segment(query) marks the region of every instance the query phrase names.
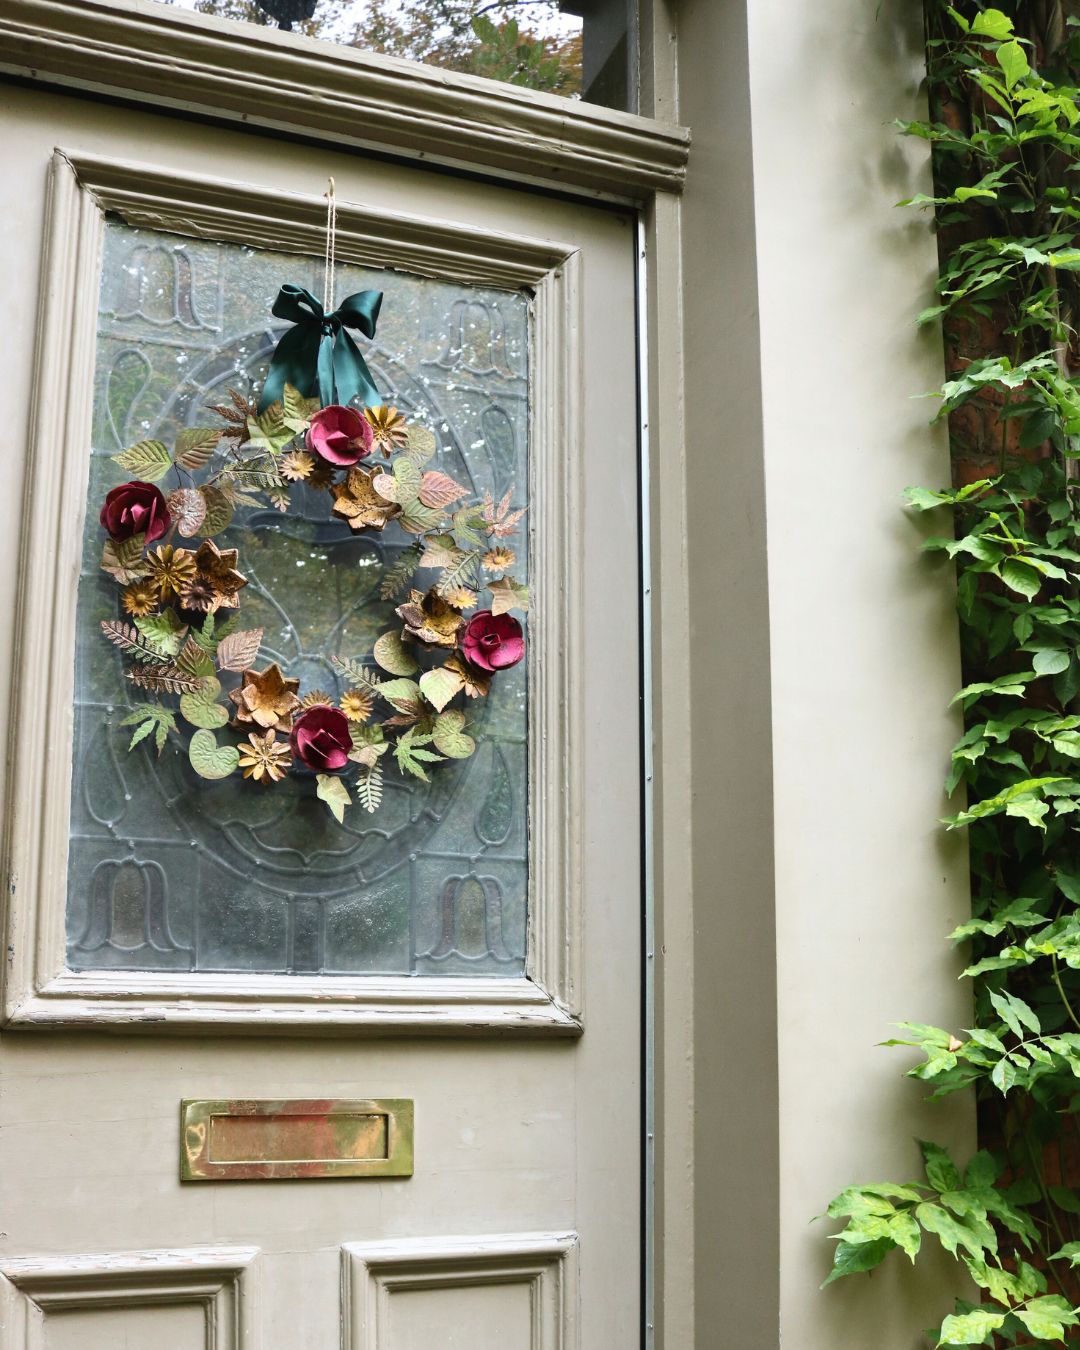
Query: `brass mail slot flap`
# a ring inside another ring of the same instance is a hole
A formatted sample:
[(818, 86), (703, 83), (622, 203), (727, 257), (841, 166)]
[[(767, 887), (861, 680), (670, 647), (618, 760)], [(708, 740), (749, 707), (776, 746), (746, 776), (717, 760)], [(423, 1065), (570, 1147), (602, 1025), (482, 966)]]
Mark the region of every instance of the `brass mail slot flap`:
[(185, 1181), (389, 1177), (413, 1175), (413, 1101), (409, 1099), (356, 1100), (322, 1099), (285, 1100), (184, 1100), (181, 1104), (181, 1179)]

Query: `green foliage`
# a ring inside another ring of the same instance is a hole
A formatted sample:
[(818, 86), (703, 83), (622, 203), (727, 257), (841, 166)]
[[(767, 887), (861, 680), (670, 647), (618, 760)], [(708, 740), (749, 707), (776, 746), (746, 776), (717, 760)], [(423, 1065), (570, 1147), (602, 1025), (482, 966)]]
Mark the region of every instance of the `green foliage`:
[(1080, 68), (1080, 25), (1055, 5), (1013, 4), (1000, 9), (928, 0), (928, 47), (933, 120), (900, 128), (932, 144), (936, 191), (904, 204), (934, 209), (940, 241), (939, 302), (918, 316), (918, 323), (944, 322), (949, 372), (938, 394), (957, 460), (983, 476), (951, 489), (909, 488), (909, 509), (940, 514), (942, 532), (926, 541), (925, 550), (955, 566), (964, 671), (963, 734), (953, 749), (946, 786), (957, 807), (944, 824), (968, 833), (973, 887), (972, 917), (950, 935), (969, 949), (975, 1025), (958, 1031), (908, 1021), (888, 1044), (916, 1048), (921, 1058), (908, 1072), (939, 1099), (961, 1089), (976, 1092), (982, 1148), (962, 1170), (940, 1146), (922, 1143), (924, 1182), (849, 1186), (828, 1208), (829, 1217), (843, 1219), (829, 1281), (872, 1269), (898, 1250), (914, 1262), (927, 1247), (942, 1247), (981, 1291), (977, 1305), (960, 1300), (935, 1333), (937, 1344), (1003, 1346), (1074, 1342), (1080, 1321), (1078, 1157), (1080, 1089), (1080, 386), (1073, 375), (1080, 308), (1080, 201), (1074, 193), (1080, 154), (1077, 72)]
[[(325, 37), (363, 48), (533, 88), (568, 94), (577, 93), (581, 82), (581, 34), (559, 37), (541, 33), (534, 25), (552, 22), (561, 9), (555, 0), (368, 0), (358, 21), (354, 0), (322, 0), (311, 19), (298, 22), (296, 30), (308, 37)], [(195, 7), (202, 12), (259, 24), (271, 21), (255, 0), (198, 0)]]

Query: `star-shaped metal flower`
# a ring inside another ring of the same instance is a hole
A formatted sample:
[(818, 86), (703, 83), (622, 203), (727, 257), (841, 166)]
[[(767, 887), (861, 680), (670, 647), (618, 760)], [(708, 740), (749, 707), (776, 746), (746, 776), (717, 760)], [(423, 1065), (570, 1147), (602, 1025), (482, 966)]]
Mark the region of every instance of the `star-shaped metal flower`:
[(214, 613), (223, 608), (237, 608), (239, 604), (238, 593), (247, 583), (247, 578), (236, 569), (238, 549), (220, 550), (212, 539), (205, 539), (195, 554), (196, 573), (184, 598), (194, 608)]
[(463, 621), (463, 616), (432, 588), (425, 594), (415, 590), (411, 591), (409, 600), (397, 608), (396, 612), (405, 624), (408, 635), (430, 645), (445, 647), (455, 647), (456, 635)]
[(264, 728), (290, 731), (291, 715), (301, 704), (298, 696), (299, 680), (285, 679), (277, 663), (272, 663), (261, 672), (251, 669), (243, 671), (241, 687), (230, 691), (229, 698), (237, 707), (236, 720), (241, 723), (253, 722)]
[(372, 482), (378, 470), (369, 471), (362, 468), (355, 468), (350, 470), (344, 482), (332, 484), (331, 491), (334, 498), (333, 514), (347, 520), (351, 529), (357, 531), (367, 528), (382, 530), (387, 522), (401, 512), (401, 507), (384, 499), (375, 490)]
[(374, 433), (374, 444), (388, 458), (392, 451), (407, 444), (408, 440), (408, 433), (404, 416), (395, 407), (377, 406), (366, 408), (363, 413)]
[(271, 729), (264, 734), (250, 733), (247, 742), (239, 747), (238, 765), (243, 771), (243, 777), (252, 778), (257, 782), (264, 780), (269, 784), (283, 779), (291, 763), (291, 751), (288, 742), (278, 742), (275, 730)]

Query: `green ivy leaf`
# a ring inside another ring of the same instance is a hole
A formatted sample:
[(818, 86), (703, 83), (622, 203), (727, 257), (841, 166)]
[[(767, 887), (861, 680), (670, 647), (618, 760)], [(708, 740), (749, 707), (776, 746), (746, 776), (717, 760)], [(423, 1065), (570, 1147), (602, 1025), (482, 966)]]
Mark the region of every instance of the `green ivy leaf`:
[(352, 800), (344, 782), (337, 776), (325, 774), (317, 774), (317, 795), (320, 800), (324, 801), (339, 824), (343, 823), (345, 809), (352, 805)]
[(466, 721), (465, 714), (458, 710), (450, 710), (440, 714), (436, 720), (433, 730), (433, 742), (436, 749), (449, 758), (462, 759), (470, 757), (474, 752), (476, 747), (475, 740), (464, 731)]
[(199, 728), (192, 736), (189, 746), (189, 759), (194, 769), (200, 776), (209, 780), (219, 780), (227, 777), (235, 771), (238, 765), (239, 753), (235, 746), (230, 745), (218, 746), (212, 730)]
[(206, 677), (202, 686), (196, 691), (183, 694), (180, 699), (180, 712), (192, 726), (213, 730), (218, 729), (226, 725), (229, 720), (229, 714), (226, 708), (216, 700), (221, 691), (221, 683), (215, 677)]

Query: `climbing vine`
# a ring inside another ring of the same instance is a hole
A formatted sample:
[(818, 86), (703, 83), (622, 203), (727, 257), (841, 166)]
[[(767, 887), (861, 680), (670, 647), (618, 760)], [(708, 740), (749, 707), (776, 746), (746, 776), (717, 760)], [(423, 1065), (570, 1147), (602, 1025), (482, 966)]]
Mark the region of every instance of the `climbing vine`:
[(954, 1159), (935, 1143), (921, 1143), (924, 1181), (854, 1185), (832, 1200), (827, 1215), (841, 1222), (829, 1281), (940, 1245), (957, 1260), (958, 1289), (978, 1298), (960, 1297), (935, 1333), (937, 1344), (991, 1346), (1080, 1344), (1080, 739), (1080, 181), (1080, 23), (1063, 0), (1018, 0), (1004, 8), (926, 0), (931, 121), (901, 124), (901, 132), (931, 142), (936, 193), (903, 204), (934, 211), (941, 257), (937, 303), (918, 316), (919, 324), (944, 324), (947, 378), (940, 391), (939, 417), (948, 421), (955, 473), (951, 488), (909, 488), (909, 507), (942, 521), (926, 548), (955, 565), (963, 661), (963, 735), (954, 747), (946, 786), (955, 803), (944, 827), (968, 832), (972, 876), (972, 917), (950, 936), (967, 949), (974, 1008), (970, 1028), (940, 1028), (907, 1021), (893, 1043), (919, 1049), (922, 1060), (908, 1072), (938, 1099), (959, 1090), (975, 1090), (981, 1149), (970, 1159)]

